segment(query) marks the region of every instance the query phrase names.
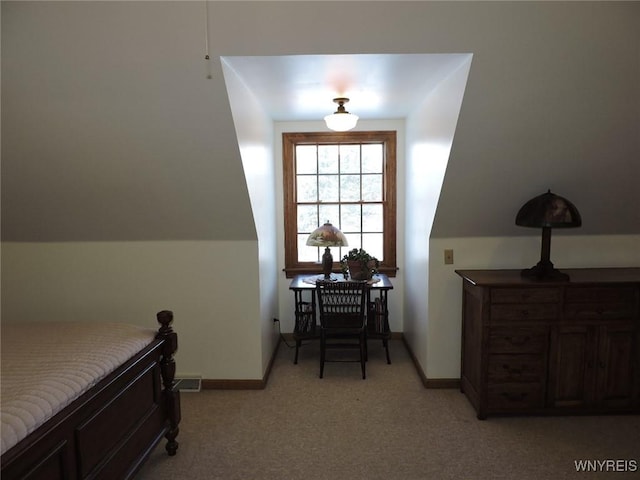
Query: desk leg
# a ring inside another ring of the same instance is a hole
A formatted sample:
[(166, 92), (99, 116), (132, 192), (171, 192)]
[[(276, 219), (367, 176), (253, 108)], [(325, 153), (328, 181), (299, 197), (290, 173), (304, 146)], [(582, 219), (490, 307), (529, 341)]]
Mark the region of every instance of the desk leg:
[(294, 360), (294, 364), (298, 364), (298, 353), (303, 339), (316, 337), (316, 310), (315, 291), (311, 291), (311, 297), (310, 301), (305, 301), (303, 297), (303, 290), (294, 290), (295, 314), (294, 338), (296, 343), (295, 355)]
[[(391, 364), (388, 341), (390, 335), (390, 331), (388, 317), (387, 289), (377, 290), (377, 297), (372, 301), (368, 297), (367, 328), (368, 333), (371, 338), (377, 338), (381, 339), (386, 355), (387, 363)], [(370, 289), (370, 291), (375, 289)]]
[(380, 314), (382, 318), (381, 326), (383, 334), (382, 342), (386, 352), (387, 363), (391, 364), (389, 349), (388, 340), (390, 336), (390, 331), (388, 317), (388, 310), (387, 295), (388, 291), (385, 289), (380, 291), (380, 298), (381, 310)]

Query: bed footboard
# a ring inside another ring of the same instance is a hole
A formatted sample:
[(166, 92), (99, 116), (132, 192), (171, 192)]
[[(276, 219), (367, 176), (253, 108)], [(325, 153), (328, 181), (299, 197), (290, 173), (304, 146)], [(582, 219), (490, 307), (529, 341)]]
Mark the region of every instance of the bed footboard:
[(167, 453), (171, 456), (175, 455), (177, 451), (178, 445), (176, 438), (179, 432), (179, 425), (181, 418), (180, 400), (179, 391), (174, 389), (176, 367), (173, 355), (177, 350), (177, 335), (173, 330), (171, 326), (173, 319), (173, 312), (165, 310), (157, 313), (157, 320), (161, 325), (157, 337), (163, 340), (162, 358), (160, 364), (163, 387), (164, 400), (166, 405), (169, 428), (165, 436), (167, 440), (166, 449)]
[(1, 479), (6, 480), (59, 480), (94, 479), (115, 480), (132, 478), (163, 437), (167, 439), (166, 449), (169, 455), (175, 455), (178, 447), (177, 437), (180, 419), (180, 393), (174, 390), (175, 362), (173, 356), (177, 348), (177, 336), (171, 326), (173, 315), (169, 310), (156, 314), (160, 327), (155, 340), (147, 347), (92, 388), (2, 456)]

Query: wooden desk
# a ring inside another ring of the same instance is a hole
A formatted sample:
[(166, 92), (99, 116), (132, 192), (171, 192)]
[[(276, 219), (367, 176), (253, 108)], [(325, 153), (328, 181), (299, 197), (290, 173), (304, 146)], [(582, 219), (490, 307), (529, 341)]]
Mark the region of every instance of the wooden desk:
[[(319, 329), (317, 325), (315, 279), (323, 279), (322, 275), (297, 275), (291, 281), (289, 289), (294, 292), (295, 325), (293, 335), (296, 345), (294, 364), (297, 364), (299, 348), (304, 340), (319, 338)], [(391, 364), (388, 347), (388, 339), (392, 336), (389, 328), (387, 294), (394, 287), (387, 276), (383, 274), (374, 275), (375, 282), (370, 284), (367, 293), (367, 338), (381, 339), (386, 352), (387, 362)], [(332, 278), (342, 281), (343, 275), (332, 274)]]
[(492, 414), (640, 413), (640, 268), (594, 268), (590, 269), (562, 269), (571, 277), (569, 281), (538, 281), (522, 277), (517, 270), (456, 270), (463, 282), (461, 387), (475, 408), (480, 420)]

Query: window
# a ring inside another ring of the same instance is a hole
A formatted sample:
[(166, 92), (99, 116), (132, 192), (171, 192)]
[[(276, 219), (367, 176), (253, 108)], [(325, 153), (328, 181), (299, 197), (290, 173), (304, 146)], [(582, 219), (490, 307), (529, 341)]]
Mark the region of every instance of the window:
[(307, 237), (317, 227), (328, 221), (341, 230), (347, 238), (349, 247), (331, 247), (335, 271), (339, 270), (338, 262), (347, 251), (356, 248), (363, 248), (380, 260), (380, 272), (395, 276), (396, 262), (396, 131), (391, 131), (372, 132), (320, 133), (283, 133), (284, 212), (285, 234), (285, 271), (288, 277), (302, 273), (318, 273), (318, 264), (324, 251), (320, 248), (306, 246)]

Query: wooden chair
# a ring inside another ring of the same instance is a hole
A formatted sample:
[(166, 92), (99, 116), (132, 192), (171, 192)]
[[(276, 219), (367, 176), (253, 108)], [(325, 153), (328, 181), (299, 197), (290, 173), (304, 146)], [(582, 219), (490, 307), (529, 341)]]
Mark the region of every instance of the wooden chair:
[(325, 352), (329, 349), (342, 349), (357, 348), (359, 352), (359, 361), (361, 365), (362, 379), (366, 378), (367, 343), (366, 320), (366, 293), (367, 286), (366, 282), (350, 281), (346, 282), (326, 281), (317, 281), (316, 286), (320, 324), (320, 378), (323, 378), (324, 367), (325, 361), (358, 361), (356, 360), (327, 360)]

